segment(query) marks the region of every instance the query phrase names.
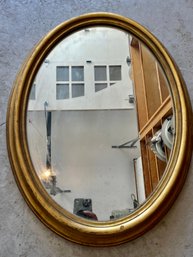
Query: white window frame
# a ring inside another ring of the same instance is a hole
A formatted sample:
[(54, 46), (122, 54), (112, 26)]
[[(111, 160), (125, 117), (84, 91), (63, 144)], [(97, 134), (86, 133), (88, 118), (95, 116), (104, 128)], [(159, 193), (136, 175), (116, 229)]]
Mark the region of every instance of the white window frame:
[[(56, 98), (56, 100), (65, 100), (73, 98), (73, 99), (79, 97), (85, 96), (85, 67), (84, 65), (60, 65), (56, 66), (56, 89), (57, 91), (57, 85), (68, 84), (69, 86), (69, 98), (59, 99)], [(60, 67), (68, 67), (69, 69), (69, 79), (68, 81), (64, 80), (66, 81), (57, 80), (57, 68)], [(73, 81), (72, 78), (72, 68), (75, 67), (83, 67), (83, 80), (81, 81)], [(72, 97), (72, 90), (73, 84), (75, 84), (82, 85), (83, 83), (84, 88), (83, 92), (84, 94), (79, 96)], [(57, 92), (56, 91), (56, 96), (57, 96)]]
[[(109, 65), (103, 64), (97, 64), (99, 65), (94, 65), (94, 87), (95, 93), (99, 92), (107, 88), (112, 86), (118, 82), (122, 81), (122, 65), (118, 64), (107, 64)], [(110, 80), (110, 67), (112, 67), (113, 66), (120, 66), (121, 68), (121, 79), (119, 80)], [(95, 67), (106, 67), (106, 74), (107, 72), (106, 76), (107, 80), (95, 80)], [(96, 84), (107, 84), (107, 87), (104, 88), (100, 90), (96, 91)]]

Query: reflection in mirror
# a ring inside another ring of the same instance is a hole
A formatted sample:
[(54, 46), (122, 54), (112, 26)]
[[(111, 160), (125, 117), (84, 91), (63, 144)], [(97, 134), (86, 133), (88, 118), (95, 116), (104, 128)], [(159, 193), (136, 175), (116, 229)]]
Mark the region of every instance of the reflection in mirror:
[(175, 133), (175, 127), (172, 112), (172, 103), (164, 73), (155, 58), (145, 46), (136, 38), (121, 30), (108, 27), (90, 27), (72, 34), (59, 43), (50, 53), (41, 65), (31, 88), (29, 99), (27, 117), (27, 133), (29, 149), (33, 165), (44, 187), (57, 203), (70, 212), (87, 219), (103, 221), (122, 217), (128, 215), (145, 202), (157, 186), (165, 170), (172, 146)]

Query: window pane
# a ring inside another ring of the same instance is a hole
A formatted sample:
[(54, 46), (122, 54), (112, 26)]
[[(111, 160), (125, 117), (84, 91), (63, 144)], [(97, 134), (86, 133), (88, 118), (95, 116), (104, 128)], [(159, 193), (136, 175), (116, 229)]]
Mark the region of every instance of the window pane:
[(110, 81), (114, 81), (121, 80), (121, 66), (119, 65), (120, 66), (116, 65), (118, 66), (109, 66), (109, 73)]
[(95, 65), (94, 70), (95, 81), (106, 81), (107, 79), (107, 77), (106, 66), (96, 66)]
[(107, 83), (95, 83), (95, 92), (97, 92), (106, 88), (107, 88)]
[(72, 81), (84, 81), (84, 67), (82, 66), (72, 66)]
[(84, 96), (84, 84), (72, 84), (72, 97), (75, 97)]
[(29, 99), (31, 100), (35, 100), (35, 94), (36, 88), (36, 84), (33, 84), (31, 89)]
[(69, 81), (69, 67), (67, 66), (57, 66), (56, 69), (57, 67), (56, 72), (56, 80), (59, 81)]
[(56, 99), (68, 99), (69, 97), (69, 84), (57, 84), (56, 87)]

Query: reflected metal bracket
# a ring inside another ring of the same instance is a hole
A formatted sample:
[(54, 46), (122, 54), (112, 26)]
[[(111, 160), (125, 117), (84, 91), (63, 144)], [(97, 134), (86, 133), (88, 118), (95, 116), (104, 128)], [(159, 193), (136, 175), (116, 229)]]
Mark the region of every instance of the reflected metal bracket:
[[(53, 173), (52, 169), (51, 158), (51, 129), (52, 113), (51, 111), (47, 111), (46, 107), (48, 106), (48, 102), (46, 100), (44, 103), (44, 108), (46, 124), (46, 135), (47, 143), (46, 141), (47, 146), (46, 161), (46, 166), (47, 170), (50, 170), (52, 174)], [(55, 173), (50, 176), (50, 181), (48, 182), (43, 182), (46, 188), (49, 189), (50, 189), (50, 195), (54, 195), (54, 196), (59, 193), (69, 193), (72, 191), (70, 190), (63, 190), (56, 186), (57, 182)]]
[(117, 146), (113, 145), (115, 146), (112, 146), (112, 148), (117, 148), (121, 149), (126, 148), (137, 148), (136, 144), (135, 146), (136, 143), (139, 139), (139, 137), (136, 138), (125, 143)]

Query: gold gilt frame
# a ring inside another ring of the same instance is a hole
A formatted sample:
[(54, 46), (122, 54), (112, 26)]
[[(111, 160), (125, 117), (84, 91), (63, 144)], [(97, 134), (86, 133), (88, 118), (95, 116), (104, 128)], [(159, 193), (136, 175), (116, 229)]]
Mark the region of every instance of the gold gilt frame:
[[(116, 14), (106, 13), (92, 13), (83, 15), (65, 22), (56, 27), (41, 40), (35, 47), (24, 63), (16, 79), (10, 98), (7, 115), (7, 144), (9, 157), (14, 175), (19, 188), (29, 206), (41, 221), (49, 228), (61, 236), (69, 240), (80, 244), (94, 246), (106, 246), (117, 245), (136, 238), (143, 234), (155, 225), (169, 209), (183, 186), (188, 170), (192, 152), (192, 111), (190, 102), (184, 82), (177, 67), (169, 54), (159, 41), (146, 29), (134, 21)], [(42, 185), (33, 167), (28, 148), (26, 132), (26, 112), (29, 94), (32, 83), (39, 68), (45, 58), (48, 54), (62, 39), (78, 30), (91, 26), (101, 26), (101, 25), (113, 27), (124, 30), (137, 38), (145, 44), (156, 57), (163, 69), (168, 81), (173, 102), (176, 125), (176, 135), (173, 150), (165, 172), (158, 186), (152, 195), (143, 205), (134, 212), (126, 217), (114, 221), (102, 222), (89, 221), (78, 217), (70, 213), (57, 204), (48, 194)]]

